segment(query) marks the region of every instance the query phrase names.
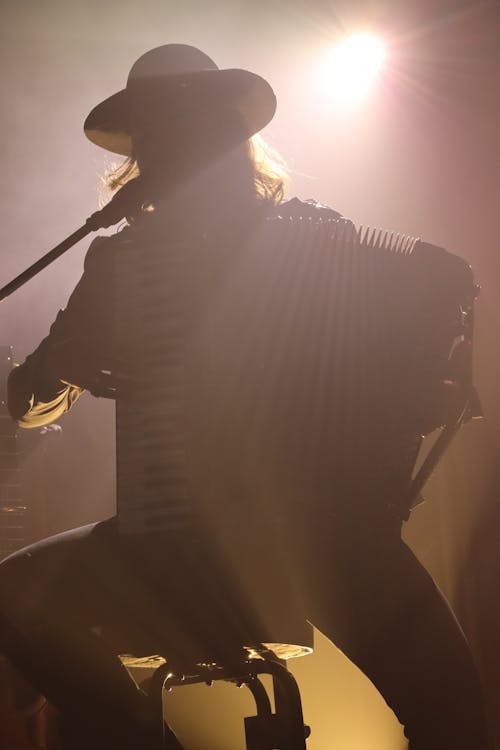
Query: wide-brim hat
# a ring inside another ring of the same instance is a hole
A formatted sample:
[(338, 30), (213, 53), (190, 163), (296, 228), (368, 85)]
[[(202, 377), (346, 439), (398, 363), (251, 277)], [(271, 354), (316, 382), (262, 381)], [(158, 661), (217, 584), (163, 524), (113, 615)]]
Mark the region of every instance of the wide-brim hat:
[(276, 110), (276, 98), (271, 86), (259, 75), (241, 69), (219, 69), (213, 60), (200, 50), (189, 45), (169, 44), (152, 49), (141, 56), (131, 68), (125, 88), (109, 97), (93, 108), (84, 123), (85, 135), (95, 144), (109, 151), (126, 156), (133, 155), (132, 135), (150, 128), (158, 139), (164, 131), (166, 137), (173, 124), (199, 118), (206, 122), (208, 117), (214, 127), (222, 131), (221, 136), (229, 147), (245, 141), (268, 124)]

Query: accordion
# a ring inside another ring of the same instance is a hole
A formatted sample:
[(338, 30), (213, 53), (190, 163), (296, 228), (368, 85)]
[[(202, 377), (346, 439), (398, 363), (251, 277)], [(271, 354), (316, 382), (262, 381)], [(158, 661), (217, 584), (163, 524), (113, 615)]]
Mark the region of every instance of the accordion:
[(462, 393), (459, 422), (470, 416), (472, 312), (476, 289), (469, 264), (447, 251), (414, 238), (356, 227), (348, 220), (323, 215), (308, 207), (301, 215), (274, 215), (256, 222), (248, 232), (164, 242), (159, 237), (122, 243), (115, 270), (117, 353), (135, 364), (135, 387), (117, 400), (117, 487), (119, 528), (124, 535), (151, 532), (193, 532), (204, 524), (238, 526), (240, 532), (266, 524), (266, 518), (294, 506), (309, 514), (320, 508), (326, 511), (407, 495), (421, 435), (450, 421), (443, 413), (442, 384), (453, 384)]

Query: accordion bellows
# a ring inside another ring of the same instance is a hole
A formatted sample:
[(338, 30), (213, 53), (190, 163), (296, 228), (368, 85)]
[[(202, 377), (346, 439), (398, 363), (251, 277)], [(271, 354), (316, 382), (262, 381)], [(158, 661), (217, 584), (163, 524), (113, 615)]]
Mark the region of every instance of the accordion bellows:
[(355, 502), (374, 506), (404, 489), (411, 471), (416, 437), (429, 428), (438, 383), (445, 377), (451, 345), (463, 334), (464, 316), (470, 309), (475, 289), (467, 263), (442, 249), (411, 238), (355, 228), (350, 221), (312, 216), (304, 218), (277, 215), (255, 223), (250, 233), (191, 238), (188, 242), (123, 242), (115, 269), (117, 354), (135, 365), (136, 386), (117, 402), (117, 444), (118, 520), (123, 533), (196, 529), (202, 523), (222, 527), (257, 528), (271, 514), (286, 514), (291, 508), (332, 513)]

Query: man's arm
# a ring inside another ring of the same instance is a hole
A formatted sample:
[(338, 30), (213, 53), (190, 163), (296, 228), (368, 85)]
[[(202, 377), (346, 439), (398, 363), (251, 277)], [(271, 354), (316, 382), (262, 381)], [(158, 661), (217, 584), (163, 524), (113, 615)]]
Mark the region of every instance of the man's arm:
[(83, 344), (102, 337), (102, 327), (108, 322), (103, 320), (104, 306), (109, 301), (110, 289), (109, 263), (101, 262), (108, 254), (106, 249), (100, 247), (106, 239), (98, 237), (92, 244), (86, 257), (84, 274), (72, 294), (65, 309), (59, 312), (48, 335), (25, 361), (11, 371), (8, 381), (8, 409), (13, 419), (23, 428), (36, 428), (54, 421), (71, 408), (87, 386), (90, 371), (98, 369), (94, 363), (88, 346)]

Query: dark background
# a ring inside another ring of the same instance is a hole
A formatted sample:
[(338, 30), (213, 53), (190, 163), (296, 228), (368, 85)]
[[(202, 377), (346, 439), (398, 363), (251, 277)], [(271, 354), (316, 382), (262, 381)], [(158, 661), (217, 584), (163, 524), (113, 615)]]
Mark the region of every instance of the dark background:
[[(323, 0), (214, 1), (124, 0), (119, 1), (3, 0), (0, 11), (2, 191), (1, 212), (2, 277), (5, 282), (74, 229), (97, 207), (99, 180), (110, 157), (86, 141), (82, 133), (83, 118), (98, 101), (123, 86), (131, 64), (146, 49), (170, 41), (192, 43), (204, 49), (223, 67), (246, 67), (268, 78), (278, 94), (278, 113), (264, 135), (286, 157), (292, 172), (290, 193), (328, 203), (358, 223), (388, 228), (419, 236), (468, 258), (483, 289), (477, 306), (475, 375), (487, 419), (470, 425), (460, 434), (426, 490), (427, 503), (417, 509), (407, 528), (407, 539), (451, 599), (469, 635), (484, 680), (492, 721), (500, 738), (500, 658), (499, 641), (500, 519), (499, 278), (500, 114), (500, 3), (496, 2), (446, 2), (442, 0), (362, 0), (338, 2)], [(111, 515), (114, 509), (113, 404), (84, 397), (72, 414), (61, 420), (64, 435), (45, 437), (48, 473), (45, 491), (47, 534)], [(311, 750), (329, 750), (331, 746), (393, 750), (405, 746), (400, 729), (371, 685), (330, 645), (319, 639), (317, 654), (295, 665), (303, 690), (306, 718), (314, 727)], [(38, 344), (80, 276), (86, 247), (84, 242), (2, 304), (0, 344), (12, 344), (20, 361)], [(329, 50), (344, 34), (369, 29), (386, 40), (390, 57), (378, 88), (352, 108), (334, 101), (324, 65)]]

